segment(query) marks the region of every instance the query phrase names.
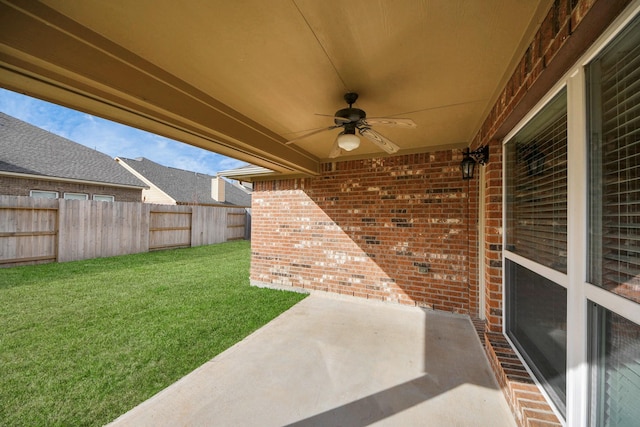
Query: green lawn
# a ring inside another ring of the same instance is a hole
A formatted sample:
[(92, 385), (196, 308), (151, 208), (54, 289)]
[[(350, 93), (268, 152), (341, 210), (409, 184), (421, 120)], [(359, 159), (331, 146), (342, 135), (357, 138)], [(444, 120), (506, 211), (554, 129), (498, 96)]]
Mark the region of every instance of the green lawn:
[(302, 299), (305, 295), (249, 287), (250, 244), (244, 240), (216, 245), (65, 263), (0, 269), (0, 426), (101, 425), (109, 422), (180, 378), (263, 325)]

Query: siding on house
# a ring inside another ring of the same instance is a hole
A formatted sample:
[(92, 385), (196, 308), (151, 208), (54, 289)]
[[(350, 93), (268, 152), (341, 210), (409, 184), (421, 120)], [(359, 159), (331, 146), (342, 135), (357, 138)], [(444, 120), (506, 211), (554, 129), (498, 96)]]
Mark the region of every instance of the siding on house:
[(63, 198), (64, 192), (82, 193), (88, 195), (88, 199), (92, 200), (94, 195), (109, 195), (114, 196), (114, 201), (131, 202), (141, 202), (141, 188), (128, 188), (114, 187), (106, 185), (93, 185), (84, 183), (64, 182), (45, 179), (22, 178), (9, 176), (0, 175), (0, 194), (11, 196), (29, 196), (31, 190), (55, 191), (59, 193), (59, 197)]
[(134, 159), (119, 157), (115, 160), (125, 168), (142, 180), (149, 186), (149, 190), (144, 190), (142, 195), (145, 202), (150, 203), (190, 205), (233, 205), (246, 207), (251, 205), (251, 196), (250, 191), (238, 185), (225, 180), (225, 200), (217, 200), (212, 197), (212, 183), (217, 177), (201, 173), (164, 166), (143, 157)]
[(142, 201), (146, 203), (156, 204), (160, 204), (177, 205), (176, 201), (169, 196), (157, 187), (150, 184), (149, 186), (150, 188), (142, 191)]
[(141, 201), (141, 190), (146, 186), (133, 175), (122, 168), (109, 156), (44, 130), (0, 112), (0, 190), (4, 195), (29, 196), (31, 190), (47, 190), (59, 192), (61, 198), (64, 192), (78, 192), (88, 194), (90, 199), (94, 195), (113, 195), (116, 201)]
[(148, 188), (142, 190), (142, 201), (145, 203), (171, 205), (177, 205), (176, 200), (160, 189), (160, 188), (147, 178), (139, 171), (128, 164), (131, 159), (116, 157), (116, 161), (123, 167), (134, 175), (148, 186)]

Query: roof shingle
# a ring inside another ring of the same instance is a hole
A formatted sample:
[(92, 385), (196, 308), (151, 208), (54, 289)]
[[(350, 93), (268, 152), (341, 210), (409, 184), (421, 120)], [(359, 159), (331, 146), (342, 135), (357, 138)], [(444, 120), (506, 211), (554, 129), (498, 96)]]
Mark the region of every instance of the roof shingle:
[(60, 178), (144, 188), (148, 187), (136, 177), (118, 164), (110, 156), (59, 136), (0, 112), (0, 171), (48, 177), (52, 179)]
[(193, 204), (226, 204), (242, 206), (251, 206), (251, 196), (248, 192), (225, 180), (225, 202), (220, 202), (212, 198), (212, 180), (215, 176), (164, 166), (145, 158), (130, 159), (118, 157), (129, 166), (154, 184), (178, 203)]

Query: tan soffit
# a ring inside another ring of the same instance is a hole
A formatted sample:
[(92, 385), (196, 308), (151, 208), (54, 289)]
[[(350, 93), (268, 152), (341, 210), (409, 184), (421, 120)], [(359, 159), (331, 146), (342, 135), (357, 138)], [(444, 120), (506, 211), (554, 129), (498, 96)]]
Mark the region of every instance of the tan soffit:
[[(418, 125), (414, 130), (379, 126), (375, 129), (394, 141), (405, 153), (447, 148), (468, 146), (549, 7), (551, 1), (481, 0), (470, 1), (270, 0), (217, 1), (119, 0), (46, 0), (36, 7), (29, 1), (1, 0), (2, 16), (9, 23), (0, 22), (0, 85), (150, 130), (287, 174), (315, 173), (319, 162), (326, 159), (338, 129), (321, 133), (285, 147), (284, 142), (311, 130), (332, 125), (332, 119), (315, 113), (331, 115), (345, 106), (342, 95), (349, 90), (361, 94), (356, 106), (365, 110), (369, 117), (387, 116), (412, 118)], [(362, 138), (362, 145), (349, 155), (360, 157), (381, 155), (380, 149)], [(48, 31), (53, 27), (61, 34), (55, 37)]]

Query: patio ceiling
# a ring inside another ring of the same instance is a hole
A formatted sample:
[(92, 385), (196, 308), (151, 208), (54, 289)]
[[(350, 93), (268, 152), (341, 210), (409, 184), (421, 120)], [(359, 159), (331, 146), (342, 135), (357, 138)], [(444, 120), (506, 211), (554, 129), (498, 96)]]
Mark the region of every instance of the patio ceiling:
[[(401, 147), (399, 154), (468, 146), (550, 6), (551, 0), (452, 0), (444, 1), (296, 0), (190, 1), (158, 0), (45, 0), (41, 3), (24, 0), (0, 0), (0, 86), (173, 138), (288, 175), (317, 173), (339, 130), (324, 132), (287, 146), (283, 143), (313, 129), (331, 126), (333, 119), (315, 114), (331, 114), (346, 106), (341, 96), (349, 90), (361, 94), (356, 106), (366, 111), (369, 117), (391, 116), (414, 119), (417, 129), (374, 127)], [(374, 157), (385, 153), (363, 138), (361, 146), (348, 154), (353, 158)]]

